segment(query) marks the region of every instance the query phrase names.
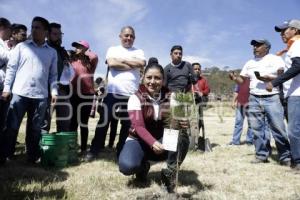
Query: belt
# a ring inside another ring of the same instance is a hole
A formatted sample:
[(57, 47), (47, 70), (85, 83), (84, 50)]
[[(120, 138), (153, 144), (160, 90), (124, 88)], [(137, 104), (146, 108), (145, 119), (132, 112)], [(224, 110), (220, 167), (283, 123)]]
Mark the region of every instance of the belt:
[(264, 98), (271, 97), (275, 95), (279, 95), (277, 94), (264, 95), (260, 95), (250, 94), (253, 95), (255, 97), (260, 98)]

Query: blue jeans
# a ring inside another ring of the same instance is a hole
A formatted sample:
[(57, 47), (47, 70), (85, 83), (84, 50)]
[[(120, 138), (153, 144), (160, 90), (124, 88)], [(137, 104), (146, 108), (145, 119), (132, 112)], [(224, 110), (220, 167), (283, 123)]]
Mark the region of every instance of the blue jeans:
[[(240, 140), (243, 128), (244, 120), (246, 116), (246, 111), (247, 113), (248, 106), (242, 105), (239, 104), (236, 108), (235, 111), (235, 123), (234, 130), (233, 134), (232, 143), (236, 145), (240, 144)], [(246, 142), (249, 143), (253, 143), (253, 134), (250, 126), (248, 124), (248, 128), (246, 138)]]
[(279, 95), (275, 95), (266, 97), (261, 97), (250, 95), (249, 100), (248, 120), (254, 134), (254, 142), (257, 159), (266, 160), (268, 157), (270, 152), (267, 145), (268, 141), (265, 133), (265, 129), (266, 129), (265, 125), (266, 119), (269, 124), (269, 127), (273, 136), (278, 152), (279, 160), (282, 161), (290, 159), (290, 146), (287, 137), (286, 130), (284, 122), (284, 113), (283, 108), (280, 102)]
[(95, 155), (98, 154), (101, 149), (104, 148), (107, 131), (109, 127), (109, 125), (113, 118), (113, 113), (117, 113), (115, 112), (119, 107), (118, 117), (120, 117), (120, 121), (121, 127), (119, 136), (119, 140), (116, 147), (117, 151), (117, 156), (120, 153), (128, 135), (128, 132), (131, 124), (129, 119), (127, 109), (127, 105), (129, 97), (121, 95), (111, 94), (113, 93), (108, 93), (106, 97), (103, 100), (103, 104), (99, 109), (100, 118), (97, 125), (95, 132), (95, 135), (91, 143), (90, 152)]
[(132, 140), (130, 140), (126, 141), (120, 154), (118, 162), (119, 166), (119, 170), (125, 175), (130, 175), (138, 173), (143, 170), (144, 166), (144, 162), (148, 160), (160, 161), (168, 159), (167, 158), (167, 152), (165, 152), (159, 155), (155, 155), (155, 153), (151, 150), (149, 146), (143, 142), (136, 139)]
[(289, 118), (288, 125), (288, 134), (290, 141), (292, 158), (294, 163), (296, 164), (300, 164), (300, 96), (290, 96), (288, 99), (288, 120)]
[(3, 134), (4, 134), (4, 140), (3, 145), (1, 148), (1, 157), (6, 157), (10, 156), (14, 153), (15, 149), (15, 139), (17, 135), (23, 118), (26, 112), (27, 112), (26, 136), (25, 140), (27, 153), (29, 159), (34, 160), (38, 159), (40, 155), (40, 151), (39, 144), (41, 135), (41, 131), (42, 121), (44, 117), (47, 104), (47, 98), (43, 99), (37, 99), (29, 98), (13, 94), (12, 100), (11, 100), (9, 109), (7, 117), (7, 125), (6, 129)]
[(168, 169), (173, 173), (175, 173), (177, 163), (177, 159), (178, 153), (176, 153), (180, 151), (178, 161), (179, 159), (179, 165), (181, 165), (188, 151), (189, 143), (189, 138), (187, 133), (179, 133), (177, 152), (166, 151), (159, 155), (155, 154), (147, 144), (142, 141), (138, 139), (131, 140), (127, 140), (120, 154), (118, 162), (119, 166), (119, 170), (125, 175), (131, 175), (142, 171), (144, 166), (144, 162), (149, 160), (154, 161), (161, 161), (166, 160)]

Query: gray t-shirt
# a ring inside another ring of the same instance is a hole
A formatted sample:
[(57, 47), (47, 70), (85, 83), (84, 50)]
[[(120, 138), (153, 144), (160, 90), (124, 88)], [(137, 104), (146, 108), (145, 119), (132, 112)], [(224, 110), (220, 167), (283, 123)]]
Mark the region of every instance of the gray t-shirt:
[(164, 85), (171, 91), (178, 91), (185, 92), (189, 90), (190, 88), (191, 83), (196, 83), (198, 79), (193, 70), (193, 69), (192, 65), (188, 62), (184, 61), (182, 61), (179, 65), (175, 66), (171, 63), (167, 65), (164, 69)]

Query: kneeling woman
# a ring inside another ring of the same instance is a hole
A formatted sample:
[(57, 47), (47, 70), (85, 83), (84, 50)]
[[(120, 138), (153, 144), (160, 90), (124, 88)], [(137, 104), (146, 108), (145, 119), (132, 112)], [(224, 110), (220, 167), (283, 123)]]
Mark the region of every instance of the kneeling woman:
[[(153, 64), (146, 67), (144, 74), (143, 83), (137, 92), (129, 98), (128, 105), (128, 111), (131, 122), (131, 128), (129, 132), (129, 135), (119, 157), (119, 170), (125, 175), (130, 175), (135, 174), (138, 181), (145, 181), (150, 167), (149, 160), (158, 161), (166, 160), (167, 164), (167, 169), (162, 169), (161, 174), (162, 181), (169, 192), (173, 192), (175, 184), (176, 165), (177, 159), (177, 151), (179, 153), (179, 164), (181, 164), (185, 157), (188, 150), (189, 140), (185, 130), (180, 132), (178, 142), (178, 150), (175, 152), (165, 151), (161, 142), (164, 130), (165, 127), (169, 127), (168, 119), (170, 112), (170, 96), (167, 89), (163, 87), (163, 82), (164, 72), (162, 66), (158, 64)], [(179, 125), (181, 129), (187, 129), (189, 124), (185, 121), (180, 121)]]

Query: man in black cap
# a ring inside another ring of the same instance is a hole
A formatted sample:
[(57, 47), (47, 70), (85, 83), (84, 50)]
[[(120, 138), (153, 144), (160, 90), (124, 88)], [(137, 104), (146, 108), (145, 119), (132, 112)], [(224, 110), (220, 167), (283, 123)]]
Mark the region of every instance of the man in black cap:
[[(279, 57), (268, 53), (271, 47), (270, 41), (263, 39), (256, 39), (249, 42), (253, 47), (254, 58), (248, 61), (244, 66), (239, 76), (238, 76), (232, 72), (229, 75), (232, 80), (239, 84), (243, 83), (246, 78), (250, 78), (250, 91), (248, 117), (249, 123), (253, 131), (254, 135), (253, 141), (255, 146), (256, 154), (256, 159), (251, 163), (264, 163), (268, 162), (268, 158), (271, 150), (268, 146), (268, 141), (265, 132), (265, 125), (269, 126), (273, 135), (278, 152), (279, 160), (280, 164), (285, 165), (290, 165), (291, 161), (290, 148), (284, 122), (283, 120), (284, 116), (279, 96), (279, 92), (277, 88), (270, 93), (265, 89), (267, 81), (273, 80), (277, 75), (277, 70), (284, 68), (284, 61)], [(266, 118), (269, 124), (265, 124)]]
[(300, 115), (300, 20), (294, 19), (285, 22), (279, 26), (275, 26), (275, 31), (280, 32), (283, 42), (287, 44), (287, 48), (281, 52), (282, 54), (286, 53), (285, 56), (285, 73), (281, 75), (271, 82), (267, 83), (267, 90), (272, 91), (274, 87), (276, 87), (284, 82), (285, 95), (288, 99), (288, 134), (290, 141), (292, 157), (294, 163), (293, 168), (298, 171), (300, 170), (300, 129), (299, 125)]

